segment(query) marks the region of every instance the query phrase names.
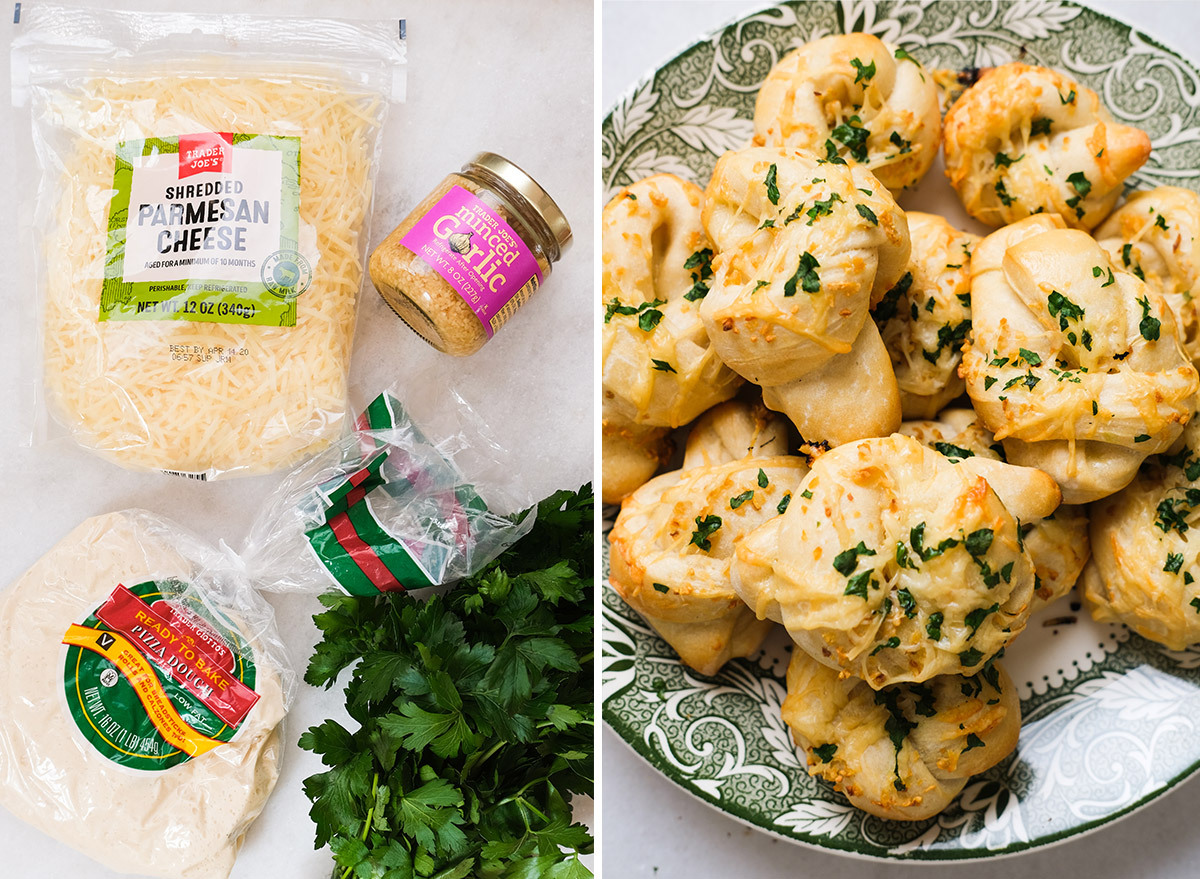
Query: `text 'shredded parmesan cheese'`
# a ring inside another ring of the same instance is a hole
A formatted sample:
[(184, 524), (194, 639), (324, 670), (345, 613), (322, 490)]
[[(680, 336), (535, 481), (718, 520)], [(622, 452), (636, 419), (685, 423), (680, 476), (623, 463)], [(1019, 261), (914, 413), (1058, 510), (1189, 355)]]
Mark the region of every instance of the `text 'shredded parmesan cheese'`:
[(282, 746), (280, 727), (292, 678), (283, 661), (270, 609), (228, 567), (226, 558), (153, 514), (135, 510), (95, 517), (79, 525), (0, 597), (0, 803), (27, 822), (118, 872), (172, 879), (226, 879), (246, 831), (262, 809), (278, 777)]
[[(301, 53), (301, 39), (252, 17), (154, 16), (90, 13), (89, 39), (134, 50), (107, 59), (82, 53), (74, 25), (39, 17), (17, 50), (29, 63), (28, 90), (43, 173), (40, 272), (42, 365), (47, 409), (79, 444), (130, 468), (164, 470), (203, 479), (268, 472), (292, 463), (338, 437), (345, 418), (347, 377), (380, 133), (393, 83), (386, 56), (397, 44), (393, 23), (372, 43), (347, 22), (301, 22), (296, 25), (314, 44)], [(219, 57), (188, 48), (164, 55), (157, 37), (191, 33), (217, 31), (230, 43)], [(356, 67), (352, 49), (376, 66), (369, 75)]]

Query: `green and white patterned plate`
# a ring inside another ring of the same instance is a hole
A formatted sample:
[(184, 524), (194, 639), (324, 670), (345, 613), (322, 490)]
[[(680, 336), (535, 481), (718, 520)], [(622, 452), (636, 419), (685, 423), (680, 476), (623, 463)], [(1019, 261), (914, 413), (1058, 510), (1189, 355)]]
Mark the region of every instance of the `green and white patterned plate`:
[[(1016, 753), (972, 781), (948, 810), (926, 822), (891, 822), (861, 813), (826, 783), (810, 778), (780, 716), (789, 641), (780, 629), (754, 659), (730, 662), (714, 679), (701, 676), (680, 664), (671, 648), (608, 587), (603, 592), (602, 698), (604, 720), (649, 763), (684, 789), (726, 813), (783, 838), (862, 856), (907, 859), (980, 859), (1047, 845), (1107, 824), (1164, 793), (1200, 767), (1200, 648), (1172, 652), (1117, 626), (1097, 625), (1068, 598), (1041, 612), (1009, 650), (1005, 664), (1020, 692), (1024, 724)], [(603, 179), (608, 193), (652, 173), (671, 172), (704, 185), (719, 154), (749, 141), (755, 94), (772, 65), (791, 48), (827, 34), (862, 30), (904, 47), (930, 68), (986, 67), (1014, 60), (1057, 67), (1097, 91), (1115, 117), (1149, 131), (1155, 151), (1131, 183), (1140, 188), (1166, 184), (1200, 188), (1200, 75), (1187, 61), (1127, 25), (1071, 3), (1048, 0), (934, 2), (845, 0), (839, 2), (789, 2), (748, 16), (689, 47), (627, 93), (602, 125)], [(937, 163), (917, 190), (902, 195), (901, 206), (942, 214), (960, 228), (987, 231), (966, 217)]]

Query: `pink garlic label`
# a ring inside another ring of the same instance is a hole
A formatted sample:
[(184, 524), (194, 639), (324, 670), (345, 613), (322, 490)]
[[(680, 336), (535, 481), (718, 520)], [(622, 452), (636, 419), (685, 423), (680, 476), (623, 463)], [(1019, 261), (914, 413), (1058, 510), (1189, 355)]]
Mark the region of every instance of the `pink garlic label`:
[(402, 244), (432, 268), (454, 288), (475, 313), (490, 339), (514, 309), (505, 308), (531, 281), (534, 289), (542, 283), (543, 276), (532, 250), (502, 218), (472, 193), (460, 186), (453, 186), (416, 224), (402, 239)]

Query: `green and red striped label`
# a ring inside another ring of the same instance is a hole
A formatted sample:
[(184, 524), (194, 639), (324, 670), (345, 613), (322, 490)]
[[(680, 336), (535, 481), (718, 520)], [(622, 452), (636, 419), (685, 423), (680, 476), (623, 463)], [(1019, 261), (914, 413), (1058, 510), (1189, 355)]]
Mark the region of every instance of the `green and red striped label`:
[[(319, 562), (339, 586), (352, 595), (369, 596), (383, 592), (411, 590), (437, 584), (420, 560), (421, 546), (414, 540), (400, 540), (383, 525), (371, 502), (372, 492), (390, 483), (382, 468), (388, 462), (392, 480), (403, 480), (407, 488), (419, 490), (430, 481), (420, 461), (403, 447), (386, 443), (378, 434), (388, 430), (412, 437), (413, 445), (431, 447), (394, 398), (383, 393), (369, 405), (356, 423), (364, 464), (353, 473), (318, 488), (327, 506), (323, 523), (305, 534)], [(453, 533), (466, 540), (468, 525), (467, 508), (478, 511), (487, 509), (475, 491), (459, 484), (453, 492), (441, 491), (440, 507)]]

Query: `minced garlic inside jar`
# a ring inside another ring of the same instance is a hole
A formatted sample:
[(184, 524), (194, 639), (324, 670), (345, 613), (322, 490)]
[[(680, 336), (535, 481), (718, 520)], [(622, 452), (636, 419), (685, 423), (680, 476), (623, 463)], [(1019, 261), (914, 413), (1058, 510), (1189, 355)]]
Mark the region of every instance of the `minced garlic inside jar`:
[(571, 229), (560, 209), (537, 183), (514, 164), (495, 154), (481, 153), (443, 180), (372, 253), (368, 270), (379, 294), (406, 324), (433, 346), (446, 353), (460, 357), (478, 351), (551, 274), (552, 267), (571, 242)]

